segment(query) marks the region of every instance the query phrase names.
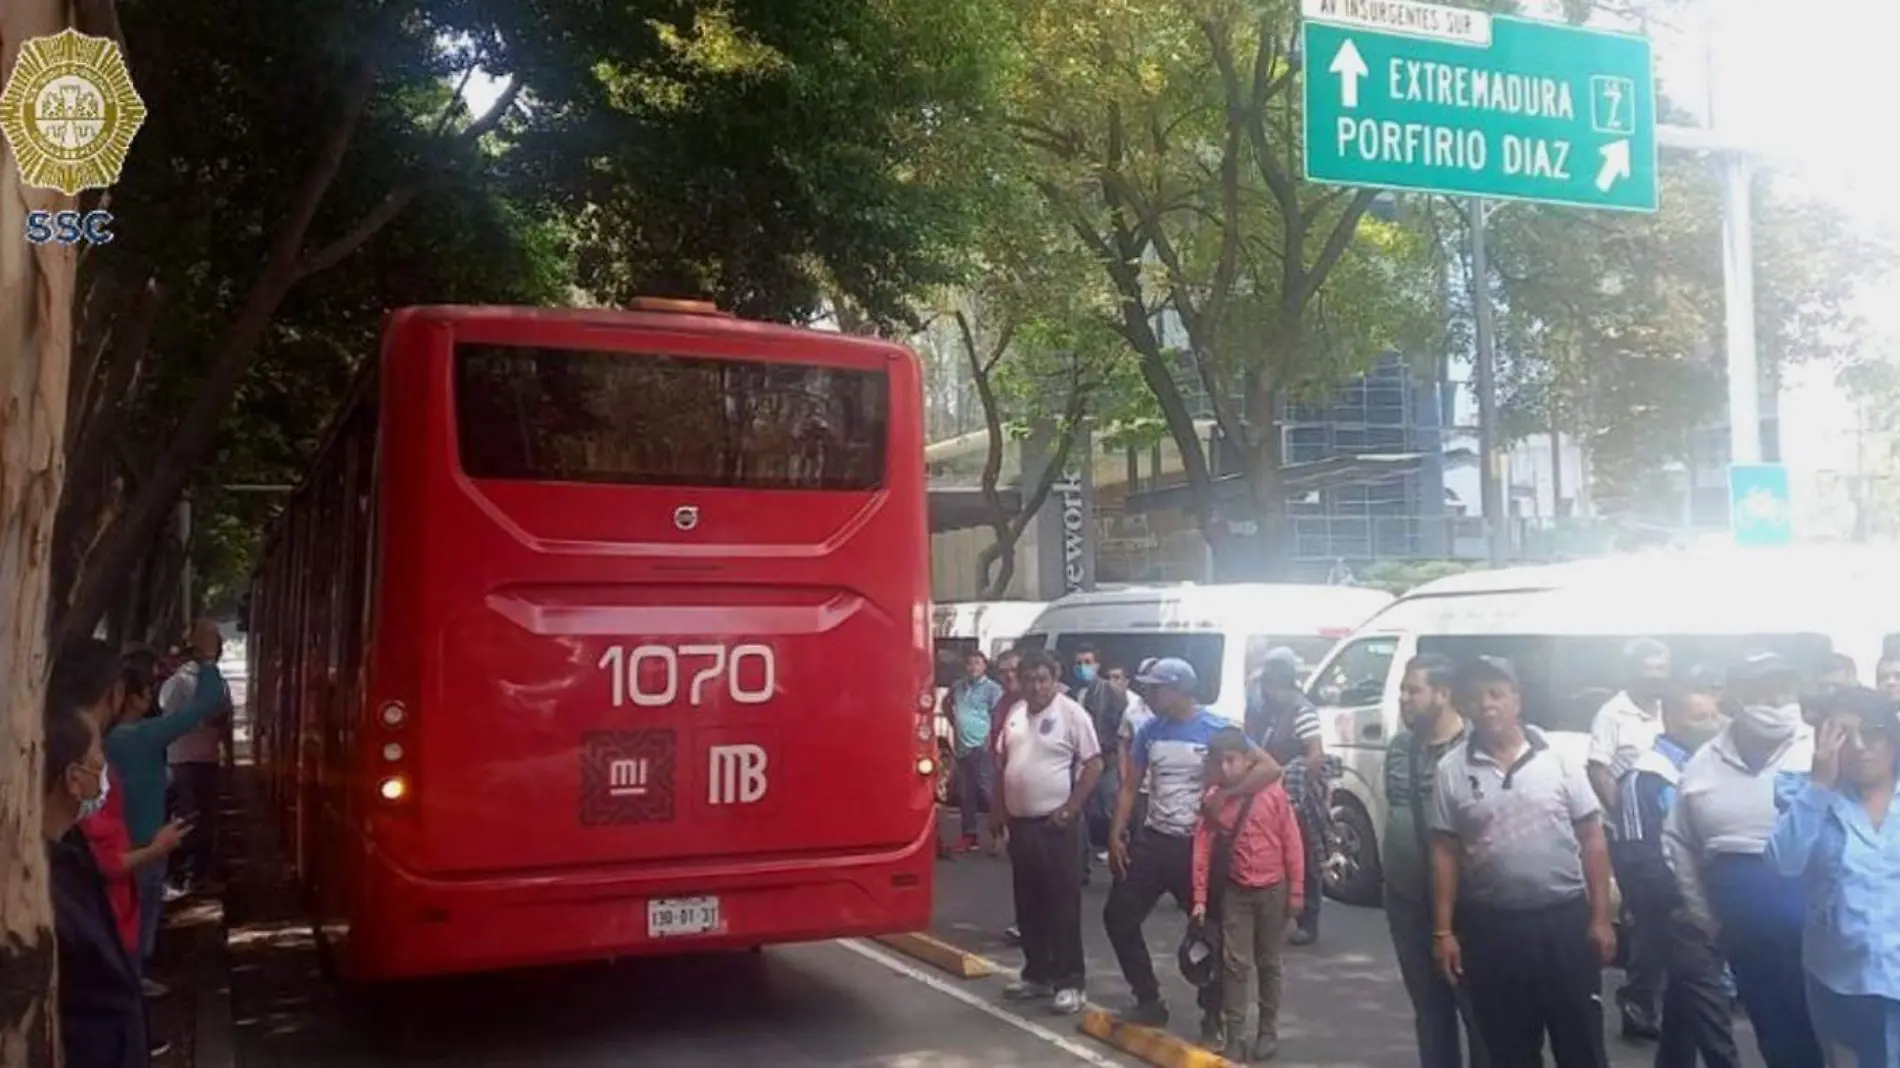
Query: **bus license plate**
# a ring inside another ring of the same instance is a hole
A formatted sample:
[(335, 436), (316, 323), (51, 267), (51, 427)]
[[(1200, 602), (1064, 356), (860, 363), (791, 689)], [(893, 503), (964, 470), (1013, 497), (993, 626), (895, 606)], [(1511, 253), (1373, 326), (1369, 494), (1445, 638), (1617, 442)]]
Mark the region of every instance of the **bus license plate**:
[(703, 934), (717, 930), (720, 926), (720, 902), (717, 896), (650, 900), (648, 906), (649, 937), (658, 938)]

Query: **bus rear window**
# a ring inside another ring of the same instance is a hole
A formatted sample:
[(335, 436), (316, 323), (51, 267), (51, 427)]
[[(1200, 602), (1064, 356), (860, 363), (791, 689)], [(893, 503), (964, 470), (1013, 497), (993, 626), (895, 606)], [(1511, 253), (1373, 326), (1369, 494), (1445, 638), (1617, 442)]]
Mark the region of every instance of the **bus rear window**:
[(854, 491), (876, 489), (885, 479), (889, 385), (883, 373), (808, 365), (700, 357), (464, 344), (456, 347), (455, 396), (461, 464), (469, 478), (730, 488)]

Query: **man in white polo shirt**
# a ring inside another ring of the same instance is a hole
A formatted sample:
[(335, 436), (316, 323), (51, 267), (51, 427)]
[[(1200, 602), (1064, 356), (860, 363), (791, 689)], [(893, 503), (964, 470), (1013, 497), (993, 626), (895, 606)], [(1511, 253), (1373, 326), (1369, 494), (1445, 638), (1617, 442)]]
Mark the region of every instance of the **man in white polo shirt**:
[[(1626, 643), (1622, 651), (1624, 688), (1601, 707), (1593, 719), (1588, 756), (1589, 780), (1607, 816), (1605, 831), (1614, 840), (1618, 826), (1619, 782), (1643, 755), (1652, 751), (1663, 732), (1662, 700), (1671, 676), (1671, 651), (1658, 640), (1643, 638)], [(1665, 971), (1668, 930), (1654, 928), (1654, 917), (1632, 918), (1630, 949), (1625, 984), (1616, 993), (1625, 1039), (1655, 1039), (1660, 1037), (1659, 1004)]]
[(1081, 919), (1079, 819), (1101, 776), (1102, 754), (1091, 717), (1080, 704), (1058, 691), (1059, 666), (1045, 651), (1026, 653), (1018, 670), (1024, 697), (1008, 709), (997, 742), (1000, 771), (992, 817), (994, 832), (1007, 835), (1017, 919), (1025, 961), (1020, 981), (1006, 988), (1005, 996), (1017, 1001), (1054, 996), (1054, 1011), (1068, 1015), (1082, 1010), (1085, 968)]

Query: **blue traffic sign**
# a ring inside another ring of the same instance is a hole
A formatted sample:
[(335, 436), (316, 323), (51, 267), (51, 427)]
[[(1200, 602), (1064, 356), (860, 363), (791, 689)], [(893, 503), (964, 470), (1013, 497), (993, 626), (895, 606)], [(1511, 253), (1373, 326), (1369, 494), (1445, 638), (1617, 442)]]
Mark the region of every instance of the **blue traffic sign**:
[(1731, 530), (1738, 545), (1747, 546), (1787, 545), (1794, 539), (1789, 472), (1784, 465), (1773, 463), (1731, 464), (1729, 472)]

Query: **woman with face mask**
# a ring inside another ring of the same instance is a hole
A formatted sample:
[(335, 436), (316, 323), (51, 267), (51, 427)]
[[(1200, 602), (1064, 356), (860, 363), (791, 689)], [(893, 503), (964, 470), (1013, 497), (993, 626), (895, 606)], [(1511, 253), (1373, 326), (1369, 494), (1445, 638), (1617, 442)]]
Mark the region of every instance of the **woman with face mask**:
[(49, 709), (45, 722), (43, 832), (47, 846), (58, 958), (59, 1006), (62, 1044), (68, 1068), (142, 1068), (149, 1063), (143, 999), (135, 957), (127, 951), (106, 896), (104, 880), (78, 823), (101, 812), (110, 799), (111, 783), (96, 726), (89, 718), (61, 704)]
[(1870, 1066), (1900, 1065), (1900, 823), (1891, 819), (1896, 783), (1896, 751), (1900, 744), (1900, 703), (1873, 690), (1854, 688), (1837, 692), (1825, 701), (1811, 774), (1795, 787), (1770, 839), (1768, 855), (1782, 874), (1802, 879), (1811, 903), (1801, 943), (1810, 1015), (1830, 1064)]
[(1804, 721), (1798, 698), (1799, 675), (1786, 660), (1770, 653), (1747, 658), (1730, 671), (1725, 692), (1734, 719), (1683, 765), (1664, 841), (1682, 900), (1676, 919), (1712, 936), (1733, 970), (1737, 995), (1749, 1015), (1763, 1059), (1776, 1068), (1821, 1068), (1823, 1061), (1805, 1005), (1806, 981), (1800, 965), (1805, 903), (1801, 881), (1783, 875), (1767, 857), (1768, 841), (1777, 821), (1777, 786), (1807, 774), (1814, 754), (1813, 732)]

